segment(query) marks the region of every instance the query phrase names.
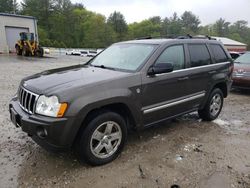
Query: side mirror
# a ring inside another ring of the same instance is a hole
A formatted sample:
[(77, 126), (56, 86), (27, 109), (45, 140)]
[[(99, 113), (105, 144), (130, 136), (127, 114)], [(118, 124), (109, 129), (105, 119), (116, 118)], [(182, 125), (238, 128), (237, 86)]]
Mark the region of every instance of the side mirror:
[(152, 76), (152, 75), (165, 73), (172, 72), (174, 68), (172, 64), (173, 63), (158, 63), (149, 68), (148, 73), (148, 75)]

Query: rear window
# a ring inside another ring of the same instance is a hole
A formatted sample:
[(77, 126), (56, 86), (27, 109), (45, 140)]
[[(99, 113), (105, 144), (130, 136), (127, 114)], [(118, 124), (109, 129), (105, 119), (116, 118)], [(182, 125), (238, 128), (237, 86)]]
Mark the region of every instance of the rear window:
[(191, 67), (195, 67), (207, 65), (211, 63), (211, 60), (210, 55), (207, 48), (205, 44), (189, 44), (188, 47), (190, 55), (190, 61)]
[(223, 49), (220, 45), (214, 44), (210, 44), (210, 47), (214, 56), (215, 62), (218, 63), (222, 62), (226, 62), (228, 59)]
[(235, 61), (235, 62), (240, 63), (246, 64), (250, 64), (250, 53), (246, 53), (238, 57)]

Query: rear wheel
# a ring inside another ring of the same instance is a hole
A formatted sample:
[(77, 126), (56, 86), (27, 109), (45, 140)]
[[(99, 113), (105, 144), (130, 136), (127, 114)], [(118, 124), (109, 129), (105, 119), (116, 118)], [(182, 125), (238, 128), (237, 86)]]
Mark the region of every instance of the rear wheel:
[(36, 56), (41, 57), (43, 57), (44, 53), (44, 52), (43, 48), (39, 47), (39, 48), (36, 52)]
[(206, 104), (204, 108), (204, 109), (198, 111), (199, 115), (202, 119), (207, 121), (211, 121), (217, 118), (219, 115), (221, 111), (223, 104), (223, 95), (222, 91), (218, 88), (217, 88), (212, 91)]
[(125, 144), (127, 136), (127, 131), (126, 124), (122, 116), (116, 113), (112, 112), (105, 112), (100, 114), (89, 122), (86, 128), (82, 131), (80, 136), (76, 144), (77, 153), (81, 161), (84, 161), (92, 165), (102, 165), (110, 162), (117, 158), (117, 157), (121, 152)]

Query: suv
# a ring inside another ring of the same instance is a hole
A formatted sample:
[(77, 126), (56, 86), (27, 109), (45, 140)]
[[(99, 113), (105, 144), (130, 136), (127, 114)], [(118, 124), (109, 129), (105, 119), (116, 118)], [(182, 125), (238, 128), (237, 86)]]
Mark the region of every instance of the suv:
[(227, 97), (232, 82), (231, 78), (233, 69), (233, 63), (230, 56), (221, 43), (215, 40), (189, 38), (191, 39), (147, 39), (122, 42), (114, 44), (85, 64), (67, 67), (45, 71), (23, 79), (17, 93), (10, 102), (9, 109), (12, 122), (30, 136), (36, 142), (45, 148), (57, 150), (73, 148), (82, 160), (92, 165), (102, 165), (115, 159), (122, 150), (126, 141), (128, 130), (133, 129), (139, 130), (156, 124), (163, 121), (192, 112), (197, 111), (203, 120), (211, 121), (218, 117), (223, 105), (223, 98)]

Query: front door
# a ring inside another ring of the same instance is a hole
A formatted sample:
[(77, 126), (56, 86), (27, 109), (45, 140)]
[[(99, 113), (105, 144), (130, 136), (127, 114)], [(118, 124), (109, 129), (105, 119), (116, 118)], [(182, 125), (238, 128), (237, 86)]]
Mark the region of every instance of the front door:
[(169, 73), (165, 73), (157, 75), (151, 76), (144, 76), (142, 79), (142, 109), (144, 125), (147, 126), (151, 124), (182, 112), (186, 110), (184, 103), (180, 103), (188, 94), (186, 87), (186, 82), (188, 81), (188, 77), (186, 77), (186, 72), (184, 71), (185, 65), (185, 60), (184, 45), (175, 45), (166, 48), (156, 61), (155, 63), (172, 63), (174, 67), (174, 71)]

